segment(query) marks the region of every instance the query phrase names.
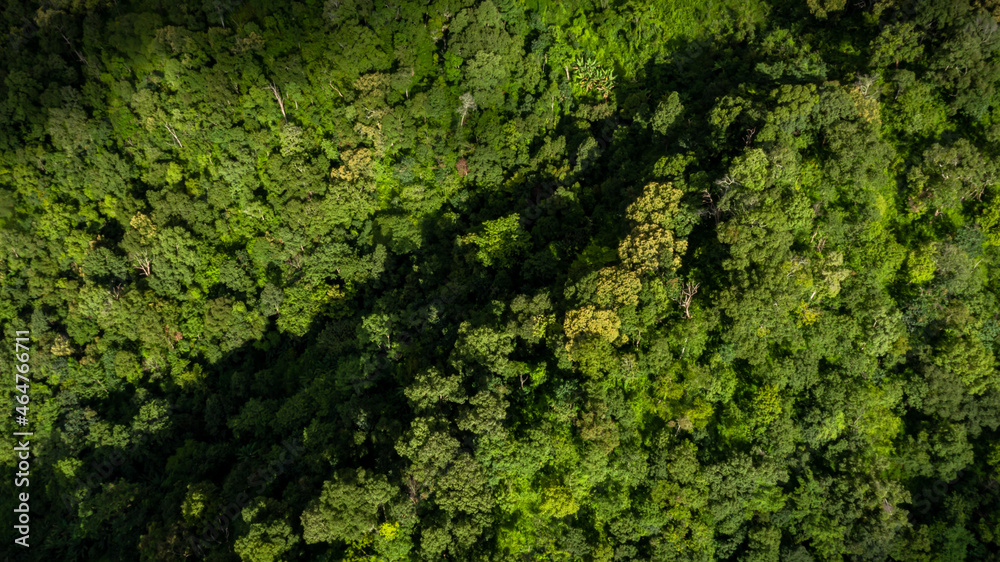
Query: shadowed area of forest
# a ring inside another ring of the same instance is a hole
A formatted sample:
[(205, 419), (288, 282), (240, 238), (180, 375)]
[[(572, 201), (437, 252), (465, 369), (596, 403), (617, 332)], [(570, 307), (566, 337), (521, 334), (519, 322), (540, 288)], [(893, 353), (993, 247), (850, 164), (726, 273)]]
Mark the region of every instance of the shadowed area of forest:
[[(30, 386), (0, 389), (13, 408), (25, 393), (32, 440), (30, 548), (5, 547), (15, 560), (415, 561), (420, 560), (899, 560), (985, 560), (1000, 552), (1000, 378), (998, 374), (1000, 263), (1000, 5), (993, 1), (615, 1), (239, 2), (13, 0), (0, 10), (0, 321), (5, 337), (30, 330)], [(0, 508), (10, 514), (24, 489), (2, 479)], [(14, 447), (3, 446), (0, 461), (8, 477), (18, 471)], [(0, 355), (3, 372), (15, 372), (14, 353)], [(4, 434), (23, 430), (10, 416)]]

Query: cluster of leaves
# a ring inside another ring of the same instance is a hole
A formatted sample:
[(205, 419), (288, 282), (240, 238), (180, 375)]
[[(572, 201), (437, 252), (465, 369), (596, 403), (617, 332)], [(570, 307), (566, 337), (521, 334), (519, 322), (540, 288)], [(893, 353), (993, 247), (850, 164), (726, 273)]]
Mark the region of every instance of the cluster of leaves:
[(605, 69), (601, 67), (600, 63), (593, 59), (585, 57), (579, 57), (575, 59), (571, 68), (576, 73), (579, 86), (589, 92), (593, 90), (602, 95), (604, 99), (607, 99), (614, 87), (615, 78), (613, 69)]
[[(383, 4), (351, 0), (166, 2), (10, 0), (3, 9), (0, 36), (0, 328), (31, 331), (31, 544), (25, 560), (781, 560), (982, 560), (1000, 551), (1000, 274), (1000, 36), (995, 1), (929, 0), (913, 8), (892, 0), (535, 2), (443, 0)], [(11, 514), (19, 488), (0, 482), (0, 508)], [(0, 466), (11, 475), (18, 459), (10, 446), (0, 448)]]

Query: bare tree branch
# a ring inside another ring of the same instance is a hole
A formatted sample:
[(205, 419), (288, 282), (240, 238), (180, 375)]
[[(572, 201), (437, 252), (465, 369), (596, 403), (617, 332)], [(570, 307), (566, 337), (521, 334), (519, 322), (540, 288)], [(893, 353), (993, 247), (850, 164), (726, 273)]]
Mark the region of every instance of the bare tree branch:
[(149, 258), (147, 253), (143, 252), (142, 254), (133, 254), (132, 257), (134, 267), (143, 273), (144, 276), (148, 277), (151, 273), (151, 261)]
[(682, 287), (682, 291), (678, 299), (678, 303), (683, 308), (685, 319), (691, 319), (690, 308), (694, 296), (697, 294), (700, 284), (688, 282)]
[(183, 146), (181, 142), (177, 136), (174, 130), (170, 126), (169, 124), (165, 123), (164, 124), (166, 128), (170, 133), (173, 137), (181, 149)]
[(283, 100), (277, 87), (272, 83), (267, 89), (272, 92), (276, 99), (284, 119), (287, 123), (287, 117), (284, 106)]

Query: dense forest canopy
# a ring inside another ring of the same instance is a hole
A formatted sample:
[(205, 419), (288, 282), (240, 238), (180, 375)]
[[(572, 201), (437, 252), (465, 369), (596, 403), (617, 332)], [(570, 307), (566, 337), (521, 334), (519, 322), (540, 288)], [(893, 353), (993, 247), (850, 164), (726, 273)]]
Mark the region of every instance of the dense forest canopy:
[[(8, 0), (0, 10), (0, 323), (8, 348), (19, 329), (30, 334), (31, 547), (14, 546), (8, 524), (3, 549), (18, 560), (408, 561), (845, 560), (950, 561), (992, 559), (1000, 553), (1000, 275), (1000, 4), (995, 0), (606, 0), (244, 1)], [(17, 504), (14, 417), (5, 421), (0, 506), (8, 515)], [(20, 393), (12, 380), (0, 392), (13, 408)], [(14, 352), (0, 354), (3, 373), (14, 373)]]

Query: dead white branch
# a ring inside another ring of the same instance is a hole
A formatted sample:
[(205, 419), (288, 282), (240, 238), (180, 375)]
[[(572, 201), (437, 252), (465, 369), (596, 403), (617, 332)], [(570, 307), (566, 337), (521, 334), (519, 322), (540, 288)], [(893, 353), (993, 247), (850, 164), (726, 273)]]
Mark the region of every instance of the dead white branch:
[(151, 261), (146, 253), (144, 251), (141, 255), (135, 253), (132, 257), (134, 267), (143, 273), (143, 275), (148, 277), (151, 273)]
[(287, 121), (287, 117), (284, 106), (283, 100), (277, 87), (272, 83), (267, 89), (272, 92), (276, 99), (279, 105), (284, 120)]
[(678, 301), (681, 306), (684, 310), (684, 314), (685, 318), (689, 319), (691, 318), (690, 311), (690, 307), (694, 296), (697, 294), (700, 284), (691, 282), (687, 282), (683, 287), (680, 297)]
[(177, 136), (174, 130), (170, 126), (169, 124), (165, 123), (164, 124), (165, 126), (168, 131), (173, 137), (175, 141), (176, 141), (180, 148), (184, 148), (181, 142)]

